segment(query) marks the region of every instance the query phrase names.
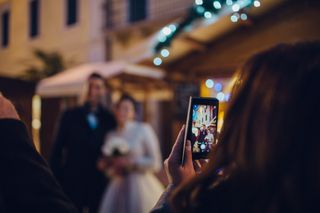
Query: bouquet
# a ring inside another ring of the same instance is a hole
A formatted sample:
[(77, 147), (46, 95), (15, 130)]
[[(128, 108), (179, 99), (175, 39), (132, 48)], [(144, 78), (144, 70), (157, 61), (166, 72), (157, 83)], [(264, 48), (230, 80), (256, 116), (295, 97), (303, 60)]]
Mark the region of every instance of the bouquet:
[(130, 151), (128, 143), (124, 138), (117, 136), (113, 136), (108, 138), (105, 144), (102, 149), (102, 151), (106, 159), (107, 165), (105, 170), (105, 174), (108, 176), (113, 177), (120, 176), (124, 176), (128, 174), (130, 166), (129, 155), (129, 151)]

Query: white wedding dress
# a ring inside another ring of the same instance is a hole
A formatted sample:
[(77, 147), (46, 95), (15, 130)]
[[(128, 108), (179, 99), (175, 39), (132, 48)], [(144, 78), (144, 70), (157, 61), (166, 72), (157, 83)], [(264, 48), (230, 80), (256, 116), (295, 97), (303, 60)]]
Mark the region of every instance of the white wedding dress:
[(153, 130), (150, 125), (144, 123), (133, 121), (135, 122), (128, 122), (122, 131), (113, 132), (109, 134), (102, 150), (108, 149), (108, 141), (112, 140), (112, 137), (123, 138), (128, 143), (130, 160), (134, 162), (136, 170), (131, 172), (125, 177), (112, 177), (101, 203), (99, 213), (148, 213), (156, 203), (163, 191), (163, 187), (159, 180), (155, 177), (153, 173), (161, 169), (162, 161), (158, 140)]

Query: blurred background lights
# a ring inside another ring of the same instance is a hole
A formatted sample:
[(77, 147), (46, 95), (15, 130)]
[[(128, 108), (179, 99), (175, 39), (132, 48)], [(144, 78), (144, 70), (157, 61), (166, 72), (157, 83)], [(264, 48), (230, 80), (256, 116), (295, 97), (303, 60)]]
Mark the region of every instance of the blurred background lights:
[(203, 0), (195, 0), (195, 4), (198, 5), (202, 5), (203, 4)]
[(240, 9), (240, 5), (239, 4), (235, 4), (232, 6), (232, 10), (235, 12), (238, 12)]
[(170, 53), (169, 50), (165, 49), (162, 49), (161, 52), (161, 56), (165, 58), (169, 56)]
[(256, 0), (254, 2), (254, 6), (256, 7), (260, 7), (261, 5), (260, 1)]
[(216, 98), (220, 101), (224, 101), (225, 95), (223, 92), (219, 92), (216, 97), (218, 97)]
[(158, 37), (159, 42), (165, 42), (167, 38), (165, 37), (167, 36), (161, 35)]
[(230, 99), (230, 93), (226, 93), (224, 99), (225, 97), (225, 101), (229, 101)]
[(229, 6), (231, 6), (233, 3), (233, 1), (231, 0), (226, 0), (226, 4)]
[(233, 23), (234, 21), (234, 23), (238, 21), (238, 18), (234, 13), (230, 18)]
[(207, 12), (204, 13), (204, 17), (208, 19), (211, 18), (212, 18), (212, 13), (207, 11)]
[(159, 66), (162, 64), (162, 59), (158, 57), (156, 57), (156, 59), (155, 57), (153, 61), (154, 65)]
[(214, 81), (211, 79), (207, 79), (205, 83), (206, 87), (209, 88), (213, 88), (214, 86)]
[(217, 9), (221, 9), (221, 7), (222, 7), (220, 2), (218, 1), (214, 1), (213, 6)]
[(240, 17), (241, 19), (241, 20), (245, 21), (249, 18), (248, 17), (245, 13), (242, 13)]
[(171, 30), (169, 27), (164, 27), (162, 31), (163, 33), (163, 34), (167, 35), (167, 36), (171, 34), (172, 31)]
[(214, 87), (217, 92), (223, 91), (222, 90), (222, 84), (220, 83), (216, 83)]
[(205, 12), (205, 8), (201, 6), (197, 7), (197, 12), (200, 13), (204, 13)]
[(176, 31), (176, 25), (174, 24), (170, 24), (169, 27), (172, 32)]

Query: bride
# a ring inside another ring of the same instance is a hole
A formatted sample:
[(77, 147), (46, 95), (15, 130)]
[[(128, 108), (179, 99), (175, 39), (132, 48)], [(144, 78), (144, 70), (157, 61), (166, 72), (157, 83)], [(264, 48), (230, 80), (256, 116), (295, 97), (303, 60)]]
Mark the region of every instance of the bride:
[(155, 172), (160, 170), (162, 162), (158, 140), (151, 126), (145, 123), (135, 121), (136, 111), (136, 102), (131, 96), (123, 95), (117, 104), (115, 112), (119, 127), (115, 132), (109, 133), (102, 149), (107, 174), (111, 180), (103, 198), (99, 213), (146, 213), (150, 211), (160, 196), (163, 191), (163, 186), (153, 174)]

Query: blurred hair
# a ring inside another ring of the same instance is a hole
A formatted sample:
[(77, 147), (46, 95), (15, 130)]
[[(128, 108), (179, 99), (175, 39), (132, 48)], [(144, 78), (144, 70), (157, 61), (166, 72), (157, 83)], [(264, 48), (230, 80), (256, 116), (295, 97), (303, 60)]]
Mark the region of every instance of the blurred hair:
[[(320, 118), (320, 42), (306, 42), (294, 44), (282, 44), (255, 55), (248, 60), (238, 74), (239, 78), (236, 82), (217, 147), (212, 153), (208, 167), (201, 175), (184, 184), (176, 190), (171, 198), (171, 204), (175, 212), (210, 212), (218, 209), (220, 212), (315, 212), (314, 207), (319, 209), (320, 189), (320, 142), (318, 133)], [(222, 169), (224, 175), (218, 175)]]
[[(106, 88), (109, 89), (110, 89), (108, 85), (105, 81), (105, 80), (102, 75), (97, 72), (98, 71), (93, 71), (87, 78), (87, 80), (82, 87), (81, 91), (78, 97), (78, 103), (79, 105), (83, 105), (87, 100), (89, 91), (89, 86), (90, 80), (94, 79), (98, 79), (103, 81)], [(105, 96), (101, 103), (104, 107), (109, 108), (111, 103), (107, 103), (110, 102), (110, 97)]]
[(123, 101), (128, 101), (132, 103), (134, 108), (135, 113), (137, 113), (138, 108), (138, 104), (136, 100), (133, 97), (126, 93), (124, 93), (117, 102), (116, 104), (116, 108), (118, 108)]
[(100, 79), (104, 81), (104, 79), (102, 75), (95, 71), (94, 73), (93, 71), (93, 73), (89, 75), (88, 80), (89, 81), (91, 79)]

